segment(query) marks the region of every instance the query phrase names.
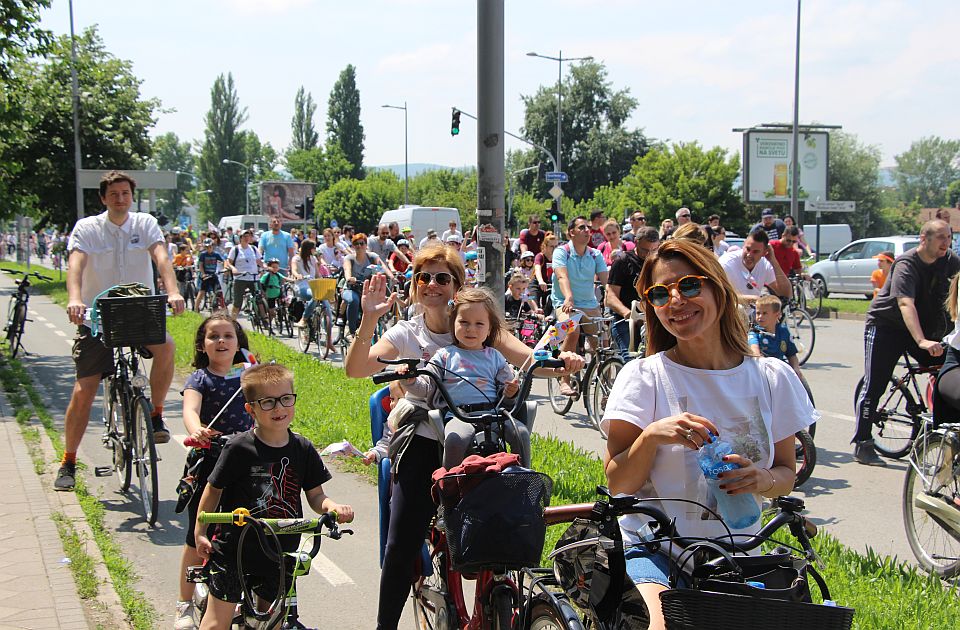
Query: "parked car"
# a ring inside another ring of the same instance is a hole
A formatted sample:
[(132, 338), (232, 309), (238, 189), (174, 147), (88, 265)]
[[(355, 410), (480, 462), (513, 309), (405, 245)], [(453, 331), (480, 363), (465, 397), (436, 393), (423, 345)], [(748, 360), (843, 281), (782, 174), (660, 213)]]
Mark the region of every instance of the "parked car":
[(853, 242), (835, 252), (827, 259), (816, 263), (809, 268), (808, 272), (814, 279), (823, 282), (826, 297), (829, 292), (852, 293), (861, 293), (872, 299), (873, 287), (870, 281), (871, 274), (877, 267), (875, 256), (885, 251), (892, 251), (897, 256), (919, 245), (919, 236), (890, 236), (861, 239)]

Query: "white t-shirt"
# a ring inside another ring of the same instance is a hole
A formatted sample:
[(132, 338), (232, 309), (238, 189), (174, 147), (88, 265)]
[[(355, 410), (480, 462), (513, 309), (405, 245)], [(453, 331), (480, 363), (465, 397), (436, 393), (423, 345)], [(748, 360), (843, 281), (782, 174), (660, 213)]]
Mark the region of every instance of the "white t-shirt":
[[(409, 358), (420, 357), (424, 364), (441, 348), (452, 345), (454, 336), (450, 333), (434, 333), (427, 328), (422, 314), (408, 320), (402, 321), (388, 329), (382, 338), (398, 349), (398, 358)], [(437, 439), (437, 435), (427, 422), (423, 422), (417, 427), (416, 434), (432, 439)], [(408, 401), (417, 406), (426, 409), (431, 408), (427, 400), (422, 397), (416, 396), (408, 392), (405, 397)]]
[(94, 298), (105, 290), (115, 285), (135, 282), (140, 283), (155, 291), (154, 276), (149, 249), (153, 244), (165, 242), (156, 219), (148, 213), (130, 212), (123, 225), (117, 226), (108, 219), (109, 214), (105, 211), (98, 215), (82, 219), (76, 223), (68, 242), (68, 251), (80, 250), (88, 256), (81, 280), (81, 299), (86, 306), (92, 306)]
[(714, 250), (715, 254), (719, 257), (726, 253), (729, 250), (730, 246), (724, 239), (714, 244)]
[(322, 242), (317, 248), (317, 250), (325, 264), (332, 267), (341, 268), (343, 264), (343, 259), (348, 253), (343, 251), (343, 249), (337, 245), (329, 246)]
[[(607, 430), (612, 420), (623, 420), (644, 429), (653, 422), (685, 411), (711, 420), (719, 428), (721, 438), (732, 445), (733, 451), (766, 468), (772, 466), (774, 444), (817, 421), (819, 417), (797, 376), (789, 365), (779, 359), (746, 357), (740, 365), (728, 370), (701, 370), (680, 365), (659, 354), (629, 362), (621, 370), (611, 391), (602, 422)], [(635, 495), (642, 498), (680, 498), (699, 502), (716, 510), (716, 502), (706, 484), (696, 458), (696, 451), (681, 445), (670, 444), (658, 447), (649, 480)], [(719, 537), (727, 533), (718, 520), (702, 520), (703, 509), (695, 505), (673, 501), (663, 501), (660, 505), (669, 518), (675, 518), (679, 535), (691, 537)], [(624, 538), (632, 543), (639, 541), (636, 531), (649, 519), (641, 515), (630, 515), (620, 519)], [(763, 524), (759, 521), (753, 526), (732, 533), (754, 534)], [(679, 409), (671, 409), (671, 397)]]
[(752, 271), (748, 270), (743, 263), (742, 256), (742, 250), (729, 250), (719, 258), (719, 263), (726, 273), (729, 280), (733, 285), (737, 294), (759, 296), (766, 285), (773, 284), (776, 280), (776, 274), (770, 262), (763, 257), (759, 258)]
[(235, 275), (235, 279), (248, 281), (257, 280), (258, 268), (257, 262), (261, 257), (259, 250), (251, 245), (246, 248), (242, 246), (237, 246), (231, 250), (229, 261), (239, 271)]

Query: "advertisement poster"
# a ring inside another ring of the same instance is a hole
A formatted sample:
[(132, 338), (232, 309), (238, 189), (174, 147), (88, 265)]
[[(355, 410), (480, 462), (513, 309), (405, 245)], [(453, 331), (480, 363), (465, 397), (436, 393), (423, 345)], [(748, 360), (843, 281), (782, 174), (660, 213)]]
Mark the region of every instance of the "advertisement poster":
[(276, 216), (280, 217), (282, 221), (288, 221), (303, 220), (302, 212), (297, 210), (294, 206), (304, 204), (306, 197), (314, 195), (314, 184), (303, 182), (287, 182), (260, 182), (261, 214), (271, 217)]
[[(792, 135), (790, 131), (751, 130), (744, 134), (745, 201), (759, 204), (790, 201), (792, 181)], [(798, 200), (828, 200), (828, 134), (824, 132), (800, 132), (798, 158), (800, 169)]]

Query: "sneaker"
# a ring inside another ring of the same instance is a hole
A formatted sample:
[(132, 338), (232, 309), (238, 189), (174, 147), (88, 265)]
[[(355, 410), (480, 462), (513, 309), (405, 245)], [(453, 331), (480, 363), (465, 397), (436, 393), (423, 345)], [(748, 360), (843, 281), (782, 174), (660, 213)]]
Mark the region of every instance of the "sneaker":
[(864, 465), (885, 467), (887, 464), (876, 452), (873, 440), (865, 440), (867, 441), (856, 442), (854, 450), (854, 458), (857, 463)]
[(54, 490), (59, 491), (71, 491), (75, 489), (76, 463), (63, 463), (59, 469), (57, 475), (54, 485)]
[(178, 601), (176, 605), (176, 620), (174, 626), (174, 630), (196, 630), (197, 626), (194, 619), (194, 605), (192, 601)]
[(154, 438), (155, 444), (164, 444), (169, 442), (171, 436), (170, 432), (165, 425), (162, 415), (158, 415), (156, 416), (151, 416), (151, 421), (153, 425), (154, 433)]

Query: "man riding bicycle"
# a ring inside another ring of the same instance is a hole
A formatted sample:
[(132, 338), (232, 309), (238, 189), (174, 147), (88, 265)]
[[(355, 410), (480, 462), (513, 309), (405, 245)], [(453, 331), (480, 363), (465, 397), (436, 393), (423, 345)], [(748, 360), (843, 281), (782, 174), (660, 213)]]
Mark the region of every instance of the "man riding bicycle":
[[(113, 371), (113, 353), (99, 339), (93, 336), (85, 318), (86, 312), (99, 294), (116, 285), (136, 282), (155, 290), (152, 260), (164, 285), (169, 290), (168, 301), (176, 315), (184, 310), (184, 300), (180, 294), (163, 235), (155, 218), (147, 213), (130, 213), (136, 183), (128, 174), (110, 170), (100, 181), (100, 199), (107, 210), (98, 215), (82, 219), (76, 223), (68, 244), (69, 264), (67, 283), (68, 300), (67, 313), (70, 321), (78, 326), (72, 353), (76, 369), (76, 380), (65, 415), (64, 456), (53, 487), (60, 491), (74, 490), (77, 452), (88, 424), (90, 412), (102, 378)], [(164, 424), (162, 414), (164, 400), (173, 378), (174, 360), (174, 342), (168, 334), (165, 343), (146, 347), (153, 355), (150, 382), (154, 439), (159, 444), (169, 442), (170, 434)]]
[(932, 220), (922, 225), (919, 245), (896, 258), (889, 278), (872, 303), (866, 315), (864, 335), (865, 351), (864, 385), (856, 402), (857, 429), (853, 439), (855, 461), (865, 465), (885, 466), (885, 462), (877, 455), (872, 438), (872, 429), (877, 402), (887, 387), (898, 360), (906, 351), (924, 367), (943, 363), (943, 349), (939, 341), (947, 331), (948, 318), (944, 305), (950, 278), (960, 271), (960, 258), (950, 250), (951, 236), (949, 225), (940, 220)]

